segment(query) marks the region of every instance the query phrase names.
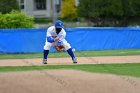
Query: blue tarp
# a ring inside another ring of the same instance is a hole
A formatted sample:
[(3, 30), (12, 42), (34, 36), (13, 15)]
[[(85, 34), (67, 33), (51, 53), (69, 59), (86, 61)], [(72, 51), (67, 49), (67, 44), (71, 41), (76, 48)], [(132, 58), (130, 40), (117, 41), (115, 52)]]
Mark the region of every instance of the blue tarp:
[[(125, 49), (136, 48), (140, 48), (140, 28), (129, 27), (125, 28), (110, 28), (105, 27), (107, 28), (66, 28), (67, 35), (66, 37), (67, 41), (71, 44), (71, 46), (77, 50), (81, 51), (82, 50), (97, 50), (116, 49)], [(27, 28), (25, 29), (0, 29), (0, 52), (3, 53), (26, 53), (37, 52), (41, 52), (43, 51), (43, 47), (45, 43), (46, 33), (47, 29), (45, 28), (31, 29), (27, 29)], [(53, 52), (56, 50), (53, 48), (51, 48), (51, 52)]]

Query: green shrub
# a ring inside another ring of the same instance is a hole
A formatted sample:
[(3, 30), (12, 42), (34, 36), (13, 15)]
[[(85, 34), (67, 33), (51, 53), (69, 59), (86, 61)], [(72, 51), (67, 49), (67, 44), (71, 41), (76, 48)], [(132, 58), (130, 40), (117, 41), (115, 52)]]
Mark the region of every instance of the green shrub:
[(12, 12), (5, 14), (0, 14), (0, 28), (32, 28), (34, 24), (34, 19), (31, 17), (26, 16), (24, 13), (17, 11), (13, 10)]
[(63, 0), (62, 7), (62, 16), (61, 14), (62, 18), (63, 19), (67, 21), (73, 21), (77, 20), (78, 16), (77, 15), (77, 7), (75, 5), (75, 1), (73, 0)]

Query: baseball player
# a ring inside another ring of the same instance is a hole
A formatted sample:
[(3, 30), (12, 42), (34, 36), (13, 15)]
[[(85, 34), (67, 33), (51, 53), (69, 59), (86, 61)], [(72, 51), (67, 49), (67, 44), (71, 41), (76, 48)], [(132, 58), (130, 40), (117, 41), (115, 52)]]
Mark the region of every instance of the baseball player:
[(44, 48), (44, 53), (43, 64), (47, 64), (47, 57), (49, 53), (49, 51), (51, 47), (51, 46), (55, 46), (60, 47), (58, 46), (63, 46), (69, 55), (71, 56), (73, 63), (77, 63), (77, 60), (75, 56), (69, 43), (65, 40), (66, 34), (65, 30), (64, 29), (64, 25), (62, 21), (61, 20), (57, 20), (55, 23), (55, 25), (48, 28), (47, 31), (46, 40)]

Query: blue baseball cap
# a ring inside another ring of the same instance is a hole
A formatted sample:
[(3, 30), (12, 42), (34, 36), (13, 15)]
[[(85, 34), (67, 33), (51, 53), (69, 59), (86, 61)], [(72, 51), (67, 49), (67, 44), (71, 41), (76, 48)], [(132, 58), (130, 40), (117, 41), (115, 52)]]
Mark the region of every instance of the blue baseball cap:
[(63, 28), (64, 26), (63, 22), (61, 20), (57, 20), (55, 23), (55, 27), (58, 28)]

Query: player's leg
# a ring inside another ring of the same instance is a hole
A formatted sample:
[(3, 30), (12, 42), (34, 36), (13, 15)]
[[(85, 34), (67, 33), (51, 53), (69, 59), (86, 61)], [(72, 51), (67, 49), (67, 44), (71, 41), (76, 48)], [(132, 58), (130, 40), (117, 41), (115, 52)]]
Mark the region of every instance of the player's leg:
[(73, 63), (77, 63), (77, 60), (73, 51), (72, 50), (72, 49), (69, 43), (65, 40), (64, 42), (63, 40), (63, 45), (67, 51), (67, 52), (71, 57), (73, 61)]
[(46, 42), (44, 47), (43, 56), (43, 64), (47, 64), (47, 59), (49, 52), (50, 48), (52, 45), (52, 43)]

